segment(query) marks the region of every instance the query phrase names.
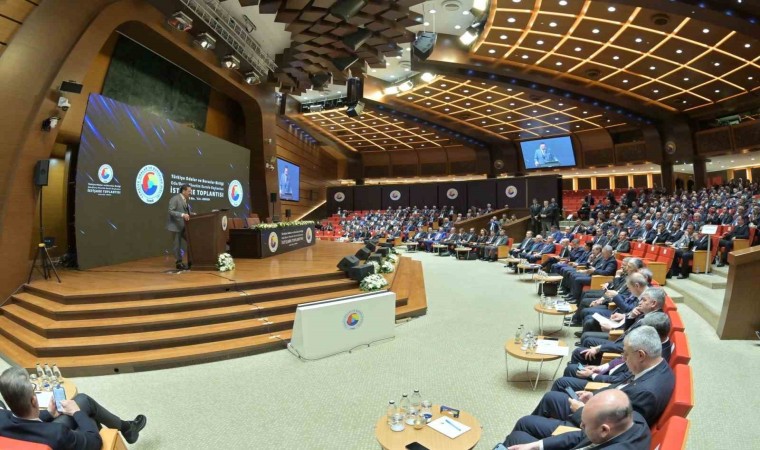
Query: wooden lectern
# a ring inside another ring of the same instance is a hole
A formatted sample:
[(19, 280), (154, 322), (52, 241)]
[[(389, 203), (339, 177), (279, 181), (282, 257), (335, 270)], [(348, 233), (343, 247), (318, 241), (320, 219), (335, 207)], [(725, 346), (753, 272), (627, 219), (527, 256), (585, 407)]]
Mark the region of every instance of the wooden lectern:
[(729, 266), (727, 285), (717, 332), (719, 337), (724, 340), (729, 339), (749, 340), (755, 338), (754, 332), (760, 328), (760, 308), (757, 301), (757, 277), (760, 272), (760, 245), (730, 252), (728, 256)]
[(218, 211), (191, 216), (185, 227), (188, 251), (188, 261), (192, 263), (192, 268), (200, 270), (216, 270), (216, 265), (218, 256), (226, 251), (227, 232), (227, 211)]

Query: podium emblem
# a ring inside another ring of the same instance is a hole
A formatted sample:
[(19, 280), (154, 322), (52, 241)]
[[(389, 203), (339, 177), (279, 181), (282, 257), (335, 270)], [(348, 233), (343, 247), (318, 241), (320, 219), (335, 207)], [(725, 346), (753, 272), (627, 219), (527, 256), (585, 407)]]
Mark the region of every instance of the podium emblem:
[(305, 239), (308, 244), (312, 243), (313, 239), (313, 233), (311, 228), (309, 227), (307, 227), (305, 234)]
[(270, 232), (270, 234), (268, 238), (268, 247), (271, 252), (274, 253), (277, 251), (279, 244), (279, 239), (277, 233), (273, 231), (274, 232)]
[(517, 196), (518, 191), (516, 187), (512, 185), (511, 185), (506, 188), (505, 193), (508, 198), (513, 198)]
[(389, 196), (391, 200), (396, 201), (397, 201), (401, 198), (401, 194), (400, 191), (396, 190), (392, 190), (394, 191), (391, 191)]
[(345, 199), (345, 194), (342, 192), (336, 192), (334, 195), (334, 200), (337, 202), (343, 202)]
[(459, 193), (458, 194), (458, 190), (454, 188), (450, 188), (449, 190), (448, 188), (446, 195), (448, 199), (453, 200), (457, 198)]
[(136, 177), (136, 190), (139, 198), (146, 204), (154, 204), (161, 198), (164, 188), (164, 180), (163, 175), (159, 168), (153, 165), (146, 165), (141, 168)]
[(347, 312), (344, 318), (343, 322), (346, 329), (355, 329), (359, 327), (363, 322), (364, 317), (363, 313), (359, 310), (352, 310)]

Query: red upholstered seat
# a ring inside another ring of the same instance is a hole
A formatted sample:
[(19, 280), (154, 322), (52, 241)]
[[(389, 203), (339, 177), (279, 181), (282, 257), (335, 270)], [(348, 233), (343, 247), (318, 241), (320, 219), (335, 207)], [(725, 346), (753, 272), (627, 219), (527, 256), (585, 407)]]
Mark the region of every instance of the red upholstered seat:
[(688, 365), (690, 361), (690, 351), (687, 338), (684, 332), (680, 331), (673, 331), (670, 337), (673, 348), (669, 363), (671, 368), (675, 368), (678, 364)]
[(669, 316), (671, 323), (671, 332), (679, 331), (681, 332), (685, 331), (685, 327), (679, 313), (675, 310), (670, 310), (666, 309), (665, 312)]
[(644, 258), (649, 259), (653, 261), (655, 261), (660, 252), (661, 246), (655, 245), (648, 245), (646, 249), (646, 253), (644, 257)]
[(677, 307), (670, 297), (666, 294), (664, 305), (662, 310), (666, 312), (671, 311), (677, 311)]
[(660, 262), (664, 262), (668, 264), (668, 268), (671, 265), (675, 255), (675, 249), (671, 247), (660, 247), (659, 253), (656, 259), (656, 261)]
[(646, 253), (647, 248), (647, 244), (646, 244), (642, 242), (635, 242), (631, 250), (631, 254), (636, 257), (641, 258), (643, 258)]
[(671, 417), (663, 426), (661, 429), (653, 431), (650, 446), (650, 450), (681, 450), (686, 448), (686, 438), (688, 433), (689, 425), (689, 420), (681, 417)]
[(692, 377), (692, 372), (689, 365), (679, 364), (674, 367), (675, 383), (673, 393), (670, 400), (658, 421), (654, 429), (661, 429), (670, 417), (681, 417), (686, 418), (694, 405), (694, 401)]
[(4, 437), (0, 437), (0, 449), (5, 450), (53, 450), (48, 446), (43, 444), (37, 443), (28, 442)]

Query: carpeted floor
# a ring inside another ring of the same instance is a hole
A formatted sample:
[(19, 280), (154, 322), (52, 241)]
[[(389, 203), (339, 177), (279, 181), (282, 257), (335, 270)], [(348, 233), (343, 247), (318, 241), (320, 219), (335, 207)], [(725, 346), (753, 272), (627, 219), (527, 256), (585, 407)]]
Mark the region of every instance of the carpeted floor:
[[(396, 340), (316, 362), (301, 362), (285, 350), (225, 361), (157, 371), (75, 379), (80, 391), (87, 393), (127, 420), (142, 412), (148, 416), (148, 425), (134, 449), (331, 449), (378, 449), (373, 426), (390, 399), (398, 400), (402, 393), (418, 388), (426, 399), (466, 410), (478, 417), (484, 429), (478, 449), (490, 449), (506, 435), (518, 418), (532, 410), (548, 384), (542, 382), (534, 393), (527, 383), (506, 383), (504, 344), (521, 324), (537, 330), (534, 285), (507, 274), (500, 263), (473, 262), (422, 254), (412, 256), (423, 261), (429, 309), (427, 315), (396, 327)], [(691, 413), (688, 449), (757, 448), (760, 437), (756, 414), (760, 407), (760, 394), (753, 381), (760, 370), (759, 345), (754, 341), (719, 341), (712, 328), (685, 305), (679, 305), (692, 351), (697, 405)], [(547, 363), (543, 370), (544, 376), (551, 376), (557, 363)], [(548, 318), (547, 328), (559, 327), (560, 318)], [(516, 372), (526, 367), (512, 359), (509, 367)], [(573, 329), (562, 331), (568, 338)], [(0, 360), (0, 370), (8, 365)]]

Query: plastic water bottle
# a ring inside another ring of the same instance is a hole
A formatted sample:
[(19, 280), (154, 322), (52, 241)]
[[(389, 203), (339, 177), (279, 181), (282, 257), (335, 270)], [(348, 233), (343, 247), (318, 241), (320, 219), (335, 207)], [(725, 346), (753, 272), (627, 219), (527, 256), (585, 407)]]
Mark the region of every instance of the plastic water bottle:
[(393, 416), (397, 411), (398, 409), (395, 402), (396, 401), (390, 400), (387, 409), (387, 420), (389, 425), (391, 424)]
[(398, 407), (399, 412), (403, 413), (405, 416), (409, 413), (411, 406), (411, 404), (407, 394), (403, 393), (400, 401)]
[(522, 340), (523, 329), (523, 325), (521, 324), (518, 328), (515, 334), (515, 338), (514, 343), (516, 344), (520, 344)]
[(411, 408), (411, 412), (415, 414), (419, 413), (419, 412), (421, 408), (422, 397), (420, 393), (419, 389), (415, 389), (410, 399)]
[(45, 374), (40, 364), (38, 362), (36, 365), (36, 370), (38, 378), (41, 382), (45, 377)]
[(63, 378), (60, 370), (54, 362), (52, 369), (53, 373), (58, 380), (62, 380)]
[(53, 378), (53, 374), (52, 370), (48, 364), (49, 363), (45, 363), (44, 367), (44, 371), (46, 375), (49, 379), (51, 379)]

